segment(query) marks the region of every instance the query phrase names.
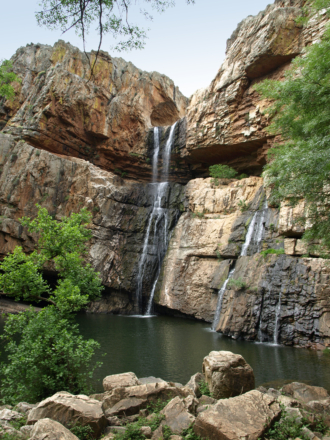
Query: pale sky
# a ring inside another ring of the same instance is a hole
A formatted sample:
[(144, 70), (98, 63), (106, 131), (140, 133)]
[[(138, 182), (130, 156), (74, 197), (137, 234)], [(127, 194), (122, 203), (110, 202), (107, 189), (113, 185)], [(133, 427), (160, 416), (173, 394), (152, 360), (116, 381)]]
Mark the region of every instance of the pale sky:
[[(131, 62), (139, 68), (148, 71), (157, 71), (170, 77), (180, 89), (182, 93), (188, 97), (198, 89), (207, 87), (215, 76), (225, 57), (226, 41), (231, 35), (240, 21), (250, 15), (255, 15), (266, 7), (270, 0), (196, 0), (195, 5), (187, 5), (185, 0), (176, 0), (176, 5), (160, 15), (156, 13), (152, 22), (139, 19), (138, 23), (143, 24), (150, 29), (146, 46), (144, 50), (117, 53), (111, 50), (111, 46), (115, 44), (109, 35), (104, 38), (102, 48), (113, 56), (120, 56), (126, 60)], [(57, 40), (62, 39), (69, 42), (75, 46), (82, 48), (81, 40), (71, 31), (63, 35), (60, 30), (52, 31), (38, 26), (34, 14), (39, 9), (39, 0), (0, 0), (1, 7), (0, 24), (0, 59), (8, 59), (15, 53), (18, 48), (32, 42), (53, 45)], [(91, 29), (88, 38), (87, 50), (97, 49), (98, 43), (97, 33)], [(131, 20), (136, 21), (132, 14)]]

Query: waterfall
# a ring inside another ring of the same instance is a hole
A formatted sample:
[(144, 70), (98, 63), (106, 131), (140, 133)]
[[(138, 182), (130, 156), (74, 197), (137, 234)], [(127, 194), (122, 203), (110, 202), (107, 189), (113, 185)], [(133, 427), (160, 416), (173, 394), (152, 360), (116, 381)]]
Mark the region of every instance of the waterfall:
[(158, 266), (156, 276), (152, 288), (147, 306), (146, 315), (149, 316), (151, 312), (153, 303), (153, 299), (157, 283), (160, 273), (161, 265), (167, 250), (168, 242), (168, 234), (169, 212), (167, 206), (166, 208), (169, 189), (168, 179), (170, 159), (173, 142), (176, 123), (172, 126), (162, 156), (162, 162), (161, 183), (157, 182), (158, 178), (159, 156), (160, 145), (159, 136), (159, 127), (154, 127), (154, 151), (152, 165), (152, 184), (154, 188), (154, 197), (151, 214), (149, 218), (138, 268), (138, 283), (136, 291), (136, 302), (140, 313), (142, 310), (142, 301), (143, 283), (151, 231), (153, 226), (154, 232), (151, 245), (157, 254), (157, 264)]
[[(268, 205), (266, 200), (264, 204), (263, 209), (255, 212), (249, 226), (245, 239), (244, 243), (241, 250), (240, 256), (247, 256), (251, 244), (255, 244), (258, 252), (263, 238), (264, 230), (264, 221)], [(222, 306), (223, 298), (227, 285), (229, 281), (233, 276), (235, 272), (235, 265), (231, 271), (230, 271), (226, 280), (221, 288), (218, 293), (218, 298), (216, 310), (212, 326), (212, 330), (215, 330), (218, 324), (220, 318)]]
[(281, 303), (282, 289), (279, 294), (279, 299), (275, 309), (275, 320), (274, 329), (273, 342), (276, 346), (278, 343), (278, 334), (280, 318), (281, 308)]

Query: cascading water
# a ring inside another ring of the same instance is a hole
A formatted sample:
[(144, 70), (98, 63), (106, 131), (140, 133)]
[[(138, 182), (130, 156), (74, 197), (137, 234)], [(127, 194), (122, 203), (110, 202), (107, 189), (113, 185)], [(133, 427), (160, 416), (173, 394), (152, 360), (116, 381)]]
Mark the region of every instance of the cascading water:
[(148, 303), (146, 313), (146, 317), (151, 314), (153, 299), (157, 283), (160, 273), (161, 264), (166, 252), (168, 244), (168, 232), (169, 214), (167, 206), (166, 208), (169, 189), (168, 179), (170, 158), (176, 123), (170, 129), (169, 137), (166, 143), (162, 157), (162, 162), (161, 182), (157, 183), (158, 177), (159, 153), (160, 148), (159, 135), (159, 127), (154, 127), (154, 152), (152, 166), (152, 184), (154, 188), (154, 199), (151, 213), (149, 219), (143, 245), (143, 247), (138, 269), (138, 283), (136, 291), (136, 304), (140, 313), (142, 310), (142, 301), (143, 281), (145, 270), (151, 231), (153, 226), (154, 232), (151, 245), (152, 249), (156, 250), (157, 258), (157, 273), (153, 284)]
[[(240, 256), (247, 256), (249, 248), (252, 244), (256, 246), (258, 252), (259, 251), (263, 237), (264, 231), (264, 224), (266, 212), (268, 208), (267, 201), (266, 199), (263, 209), (260, 211), (256, 211), (250, 223), (245, 239), (244, 243), (241, 250)], [(229, 281), (233, 276), (235, 272), (235, 265), (230, 271), (226, 280), (221, 288), (218, 293), (218, 298), (216, 310), (212, 326), (212, 330), (216, 330), (217, 325), (218, 325), (221, 313), (223, 298), (227, 285)]]
[(274, 329), (273, 342), (276, 346), (278, 343), (278, 336), (280, 317), (281, 309), (281, 305), (282, 289), (279, 294), (279, 299), (275, 309), (275, 320)]

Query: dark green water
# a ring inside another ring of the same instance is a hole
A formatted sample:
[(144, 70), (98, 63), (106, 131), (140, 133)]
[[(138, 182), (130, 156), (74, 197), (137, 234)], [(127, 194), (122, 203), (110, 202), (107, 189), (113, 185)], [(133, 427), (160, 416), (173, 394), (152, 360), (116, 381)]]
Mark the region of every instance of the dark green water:
[[(203, 358), (212, 350), (226, 350), (241, 354), (252, 367), (256, 378), (256, 387), (264, 383), (274, 387), (284, 381), (303, 381), (313, 385), (322, 386), (330, 390), (330, 356), (325, 354), (303, 349), (259, 344), (233, 340), (210, 331), (210, 325), (194, 321), (169, 317), (141, 318), (107, 315), (79, 315), (77, 319), (83, 335), (88, 338), (96, 339), (101, 345), (101, 349), (98, 353), (98, 360), (103, 361), (103, 366), (98, 370), (95, 384), (98, 392), (102, 390), (102, 379), (107, 375), (131, 371), (135, 372), (138, 377), (155, 376), (166, 380), (185, 384), (194, 373), (201, 371)], [(105, 357), (101, 356), (106, 353)]]

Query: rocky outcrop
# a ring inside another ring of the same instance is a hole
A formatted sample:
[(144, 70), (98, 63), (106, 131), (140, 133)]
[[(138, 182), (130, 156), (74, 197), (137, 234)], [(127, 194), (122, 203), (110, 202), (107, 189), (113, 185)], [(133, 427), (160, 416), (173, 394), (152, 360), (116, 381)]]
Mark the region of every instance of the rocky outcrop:
[(90, 426), (95, 436), (101, 435), (107, 425), (106, 418), (102, 410), (101, 403), (84, 395), (75, 396), (67, 392), (58, 392), (53, 396), (46, 399), (41, 402), (28, 413), (28, 424), (35, 424), (38, 420), (49, 418), (58, 422), (67, 427), (77, 424), (77, 423), (82, 426)]
[(281, 410), (279, 405), (273, 397), (263, 394), (256, 389), (240, 396), (219, 401), (209, 409), (198, 415), (194, 427), (195, 433), (205, 439), (214, 440), (222, 439), (229, 440), (237, 440), (243, 438), (251, 440), (256, 440), (261, 437), (276, 419), (280, 416)]
[(217, 163), (226, 163), (241, 172), (258, 175), (266, 161), (267, 150), (272, 146), (274, 139), (264, 130), (269, 124), (268, 116), (262, 113), (269, 104), (254, 91), (254, 85), (266, 78), (275, 79), (282, 79), (293, 58), (300, 54), (306, 46), (311, 44), (323, 34), (327, 17), (324, 11), (305, 27), (295, 21), (301, 14), (305, 0), (277, 0), (256, 16), (250, 16), (241, 22), (228, 41), (226, 59), (209, 87), (198, 91), (191, 98), (187, 112), (187, 137), (185, 145), (180, 144), (181, 155), (191, 164), (194, 171), (198, 176), (207, 172), (208, 166)]
[[(64, 215), (79, 211), (83, 207), (87, 207), (93, 215), (91, 227), (94, 236), (89, 245), (89, 258), (95, 269), (99, 271), (106, 289), (102, 300), (91, 305), (90, 311), (100, 312), (129, 313), (134, 310), (135, 292), (137, 284), (138, 268), (148, 221), (152, 208), (154, 193), (154, 186), (126, 180), (110, 172), (106, 172), (84, 160), (59, 156), (35, 148), (23, 141), (16, 141), (12, 135), (0, 134), (0, 256), (3, 257), (18, 245), (22, 246), (25, 252), (30, 252), (34, 249), (36, 237), (28, 233), (17, 220), (24, 216), (34, 217), (37, 211), (36, 202), (47, 209), (49, 213), (59, 219)], [(182, 186), (177, 184), (169, 184), (162, 203), (169, 208), (168, 221), (169, 233), (173, 228), (177, 220), (182, 199)], [(151, 248), (145, 263), (148, 268), (145, 272), (143, 290), (144, 297), (148, 297), (158, 266), (157, 253)]]
[(242, 356), (226, 351), (222, 351), (218, 352), (214, 351), (203, 359), (203, 371), (205, 378), (213, 397), (216, 399), (225, 399), (230, 397), (234, 397), (252, 390), (255, 388), (255, 380), (253, 371), (251, 367)]
[[(168, 126), (184, 116), (188, 101), (169, 78), (156, 72), (149, 73), (137, 69), (132, 63), (128, 63), (121, 58), (114, 58), (102, 51), (99, 55), (91, 78), (89, 62), (85, 54), (69, 44), (61, 40), (52, 46), (33, 44), (20, 48), (12, 58), (14, 72), (22, 79), (22, 83), (16, 85), (16, 95), (14, 101), (0, 101), (0, 123), (6, 133), (10, 133), (38, 148), (59, 154), (85, 159), (103, 169), (141, 181), (151, 181), (151, 167), (147, 141), (149, 129), (155, 126)], [(91, 63), (95, 62), (95, 52), (88, 54)]]

